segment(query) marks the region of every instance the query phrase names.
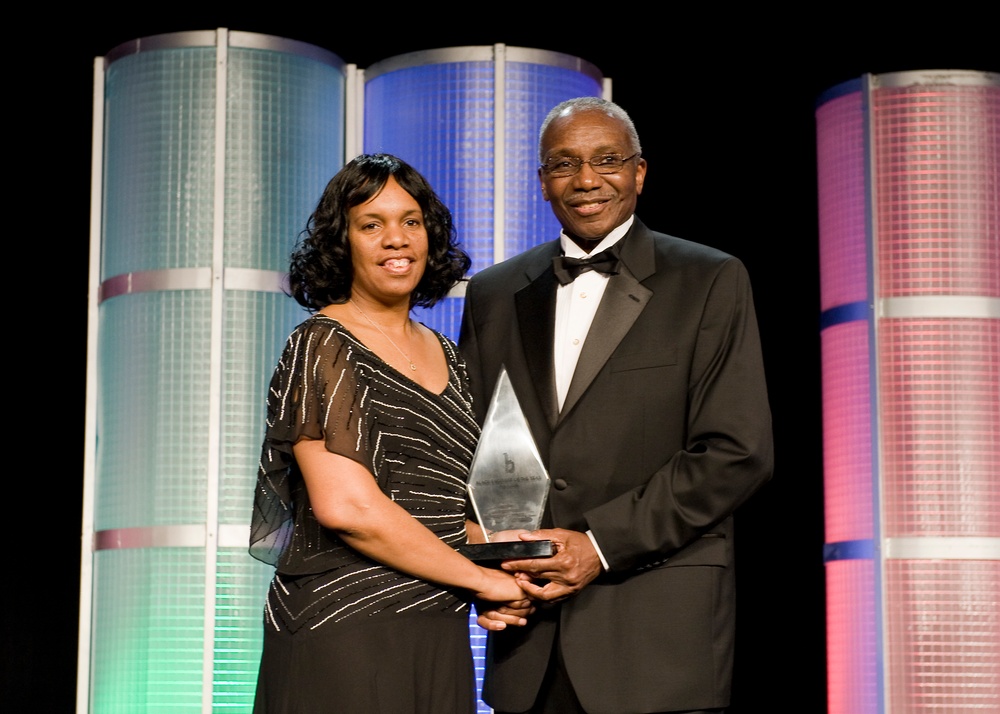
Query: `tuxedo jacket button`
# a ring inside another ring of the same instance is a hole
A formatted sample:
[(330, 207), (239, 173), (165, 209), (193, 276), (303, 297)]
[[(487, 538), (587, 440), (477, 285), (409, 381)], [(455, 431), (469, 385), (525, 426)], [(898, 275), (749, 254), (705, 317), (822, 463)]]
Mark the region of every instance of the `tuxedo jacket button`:
[(553, 481), (553, 485), (555, 489), (560, 490), (564, 490), (568, 487), (568, 483), (564, 479), (558, 478)]

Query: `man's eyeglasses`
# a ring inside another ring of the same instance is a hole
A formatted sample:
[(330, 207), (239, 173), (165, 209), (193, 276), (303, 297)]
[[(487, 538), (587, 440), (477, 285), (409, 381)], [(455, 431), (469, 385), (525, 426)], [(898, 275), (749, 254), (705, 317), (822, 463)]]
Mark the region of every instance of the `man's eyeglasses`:
[(539, 167), (551, 177), (568, 177), (577, 174), (585, 163), (590, 165), (595, 172), (601, 174), (612, 174), (620, 172), (627, 161), (640, 156), (639, 151), (625, 158), (620, 154), (614, 153), (598, 155), (586, 160), (576, 157), (552, 157)]

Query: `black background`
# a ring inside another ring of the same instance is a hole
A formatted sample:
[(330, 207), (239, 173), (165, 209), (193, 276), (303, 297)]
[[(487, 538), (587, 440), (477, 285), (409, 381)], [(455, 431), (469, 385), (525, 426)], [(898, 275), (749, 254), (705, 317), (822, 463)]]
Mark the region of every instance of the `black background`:
[(986, 18), (920, 15), (909, 9), (878, 18), (840, 8), (835, 16), (821, 8), (784, 12), (666, 9), (638, 12), (629, 7), (565, 7), (562, 13), (525, 4), (453, 12), (423, 5), (394, 11), (381, 4), (365, 7), (222, 12), (137, 7), (135, 20), (112, 17), (105, 7), (79, 18), (39, 16), (38, 30), (10, 26), (15, 49), (8, 64), (18, 79), (8, 115), (19, 128), (11, 152), (24, 158), (9, 192), (8, 214), (19, 216), (17, 249), (25, 252), (10, 265), (28, 322), (16, 335), (27, 342), (16, 349), (35, 378), (24, 378), (8, 367), (29, 410), (15, 410), (35, 428), (8, 433), (34, 437), (10, 446), (5, 494), (18, 516), (8, 544), (7, 606), (3, 639), (3, 698), (12, 711), (72, 712), (75, 700), (84, 416), (93, 77), (94, 60), (123, 42), (158, 33), (227, 28), (296, 39), (322, 47), (361, 68), (413, 50), (497, 43), (562, 52), (590, 61), (612, 80), (612, 98), (632, 113), (649, 167), (637, 214), (652, 228), (721, 248), (743, 259), (751, 274), (764, 347), (776, 446), (775, 478), (737, 513), (738, 631), (732, 714), (763, 711), (826, 711), (821, 398), (819, 340), (819, 286), (814, 113), (817, 99), (827, 89), (865, 74), (924, 69), (998, 70), (997, 44)]

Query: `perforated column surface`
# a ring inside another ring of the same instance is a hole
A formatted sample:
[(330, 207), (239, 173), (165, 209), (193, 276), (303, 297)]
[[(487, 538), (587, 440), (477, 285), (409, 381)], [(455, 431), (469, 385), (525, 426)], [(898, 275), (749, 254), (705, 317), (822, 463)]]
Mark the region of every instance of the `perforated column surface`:
[(824, 101), (816, 112), (820, 231), (822, 390), (823, 395), (828, 697), (830, 714), (874, 714), (879, 703), (877, 636), (876, 564), (873, 558), (876, 508), (873, 482), (871, 320), (866, 239), (865, 134), (860, 83), (852, 83)]
[(267, 384), (286, 335), (305, 314), (280, 289), (291, 248), (328, 180), (343, 164), (344, 73), (341, 61), (328, 52), (283, 39), (221, 30), (146, 37), (115, 48), (105, 59), (97, 389), (89, 680), (89, 712), (201, 712), (207, 701), (213, 710), (236, 712), (251, 710), (259, 660), (264, 596), (273, 570), (248, 557), (248, 527), (262, 435)]
[[(473, 260), (470, 275), (496, 262), (496, 255), (509, 256), (558, 236), (560, 227), (547, 204), (542, 200), (538, 183), (538, 131), (546, 112), (561, 101), (578, 96), (602, 96), (601, 76), (585, 62), (558, 53), (511, 47), (503, 48), (502, 86), (497, 86), (497, 58), (494, 46), (448, 48), (399, 56), (380, 62), (365, 71), (365, 151), (388, 151), (399, 156), (422, 172), (453, 214), (462, 246)], [(463, 300), (456, 294), (430, 310), (420, 311), (421, 320), (457, 340)], [(495, 236), (495, 207), (499, 198), (503, 207), (504, 235)], [(493, 172), (500, 157), (504, 161), (503, 184), (498, 186)], [(502, 137), (497, 137), (497, 126), (506, 127)]]
[(881, 307), (877, 331), (883, 530), (888, 556), (885, 565), (885, 650), (888, 699), (894, 712), (996, 712), (1000, 698), (1000, 428), (1000, 75), (991, 81), (951, 82), (947, 77), (877, 83), (871, 94), (872, 157), (874, 169), (877, 298)]
[(829, 714), (996, 712), (1000, 696), (1000, 428), (1000, 75), (975, 71), (941, 70), (870, 76), (836, 87), (821, 98), (816, 113), (820, 229), (827, 596)]

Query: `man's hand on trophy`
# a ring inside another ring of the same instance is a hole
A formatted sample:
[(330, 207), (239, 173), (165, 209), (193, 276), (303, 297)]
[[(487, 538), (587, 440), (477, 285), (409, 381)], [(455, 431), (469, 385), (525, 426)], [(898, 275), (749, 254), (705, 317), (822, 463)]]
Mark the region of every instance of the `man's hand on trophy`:
[(523, 589), (533, 600), (552, 603), (559, 602), (579, 592), (603, 571), (600, 559), (589, 537), (584, 533), (563, 529), (538, 530), (522, 540), (550, 540), (554, 546), (555, 554), (548, 558), (514, 559), (505, 560), (502, 565), (503, 569), (516, 574)]

